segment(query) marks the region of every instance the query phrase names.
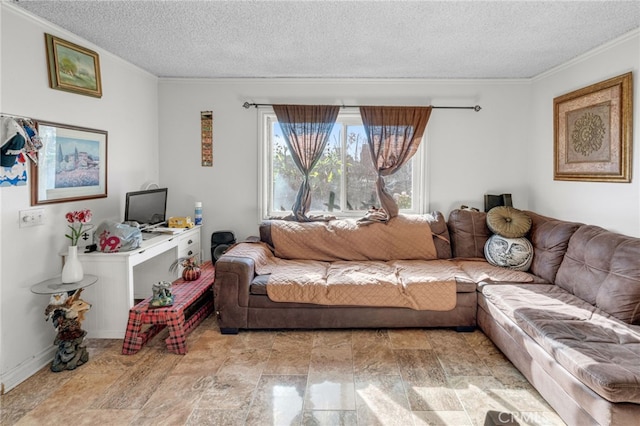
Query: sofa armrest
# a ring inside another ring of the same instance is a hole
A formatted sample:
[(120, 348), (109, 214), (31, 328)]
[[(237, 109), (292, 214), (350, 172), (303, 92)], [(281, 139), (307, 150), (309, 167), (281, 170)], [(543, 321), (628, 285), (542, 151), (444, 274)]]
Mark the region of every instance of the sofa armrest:
[(219, 327), (224, 331), (225, 329), (231, 332), (238, 329), (247, 327), (247, 315), (250, 285), (255, 275), (255, 265), (253, 259), (243, 257), (223, 256), (215, 263), (214, 300), (214, 305)]

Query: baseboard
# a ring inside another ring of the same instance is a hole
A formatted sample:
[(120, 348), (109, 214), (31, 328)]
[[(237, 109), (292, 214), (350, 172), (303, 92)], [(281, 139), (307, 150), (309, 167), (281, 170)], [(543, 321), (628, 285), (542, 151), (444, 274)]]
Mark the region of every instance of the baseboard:
[(88, 339), (118, 339), (123, 340), (125, 336), (125, 332), (121, 330), (112, 330), (105, 329), (101, 330), (88, 330), (87, 336), (85, 336), (85, 340)]
[(9, 391), (39, 371), (43, 367), (48, 364), (51, 363), (55, 355), (56, 347), (52, 346), (44, 350), (30, 359), (22, 363), (8, 371), (0, 374), (0, 378), (1, 386), (3, 390), (3, 394)]

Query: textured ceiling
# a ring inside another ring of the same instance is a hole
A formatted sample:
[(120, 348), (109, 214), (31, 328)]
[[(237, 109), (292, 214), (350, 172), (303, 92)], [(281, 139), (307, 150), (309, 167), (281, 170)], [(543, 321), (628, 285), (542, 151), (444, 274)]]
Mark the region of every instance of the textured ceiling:
[(640, 27), (640, 1), (286, 1), (51, 1), (13, 0), (15, 4), (160, 77), (293, 77), (376, 78), (531, 78), (632, 30)]

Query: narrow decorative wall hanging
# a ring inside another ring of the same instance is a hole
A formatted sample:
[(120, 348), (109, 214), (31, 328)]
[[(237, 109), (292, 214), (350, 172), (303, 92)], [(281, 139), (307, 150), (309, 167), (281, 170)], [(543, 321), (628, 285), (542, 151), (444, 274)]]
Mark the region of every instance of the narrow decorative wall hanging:
[(201, 114), (201, 157), (202, 161), (201, 165), (211, 167), (213, 159), (212, 150), (212, 138), (213, 120), (212, 111), (202, 111)]
[(632, 72), (629, 73), (577, 90), (554, 99), (554, 180), (616, 182), (631, 182), (632, 106)]
[(102, 93), (99, 56), (96, 52), (59, 38), (49, 34), (45, 34), (50, 88), (101, 98)]

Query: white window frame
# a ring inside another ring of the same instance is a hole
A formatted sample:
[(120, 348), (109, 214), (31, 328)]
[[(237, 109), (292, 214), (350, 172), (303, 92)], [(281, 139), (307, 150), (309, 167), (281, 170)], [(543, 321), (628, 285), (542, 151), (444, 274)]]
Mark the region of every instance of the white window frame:
[[(273, 122), (277, 122), (276, 114), (271, 107), (258, 107), (258, 193), (259, 221), (271, 217), (284, 216), (292, 211), (270, 210), (271, 200), (270, 201), (272, 184), (271, 179), (273, 175), (272, 167), (273, 161), (272, 155), (271, 126)], [(422, 142), (418, 150), (412, 158), (413, 163), (412, 174), (412, 195), (413, 209), (400, 209), (402, 214), (424, 214), (428, 207), (428, 197), (426, 181), (428, 175), (427, 164), (427, 135), (425, 130)], [(337, 122), (360, 125), (362, 124), (358, 108), (343, 108), (338, 115)], [(345, 210), (331, 212), (311, 211), (307, 214), (331, 214), (339, 218), (354, 217), (363, 217), (364, 210)], [(346, 195), (346, 180), (341, 178), (341, 193)]]

